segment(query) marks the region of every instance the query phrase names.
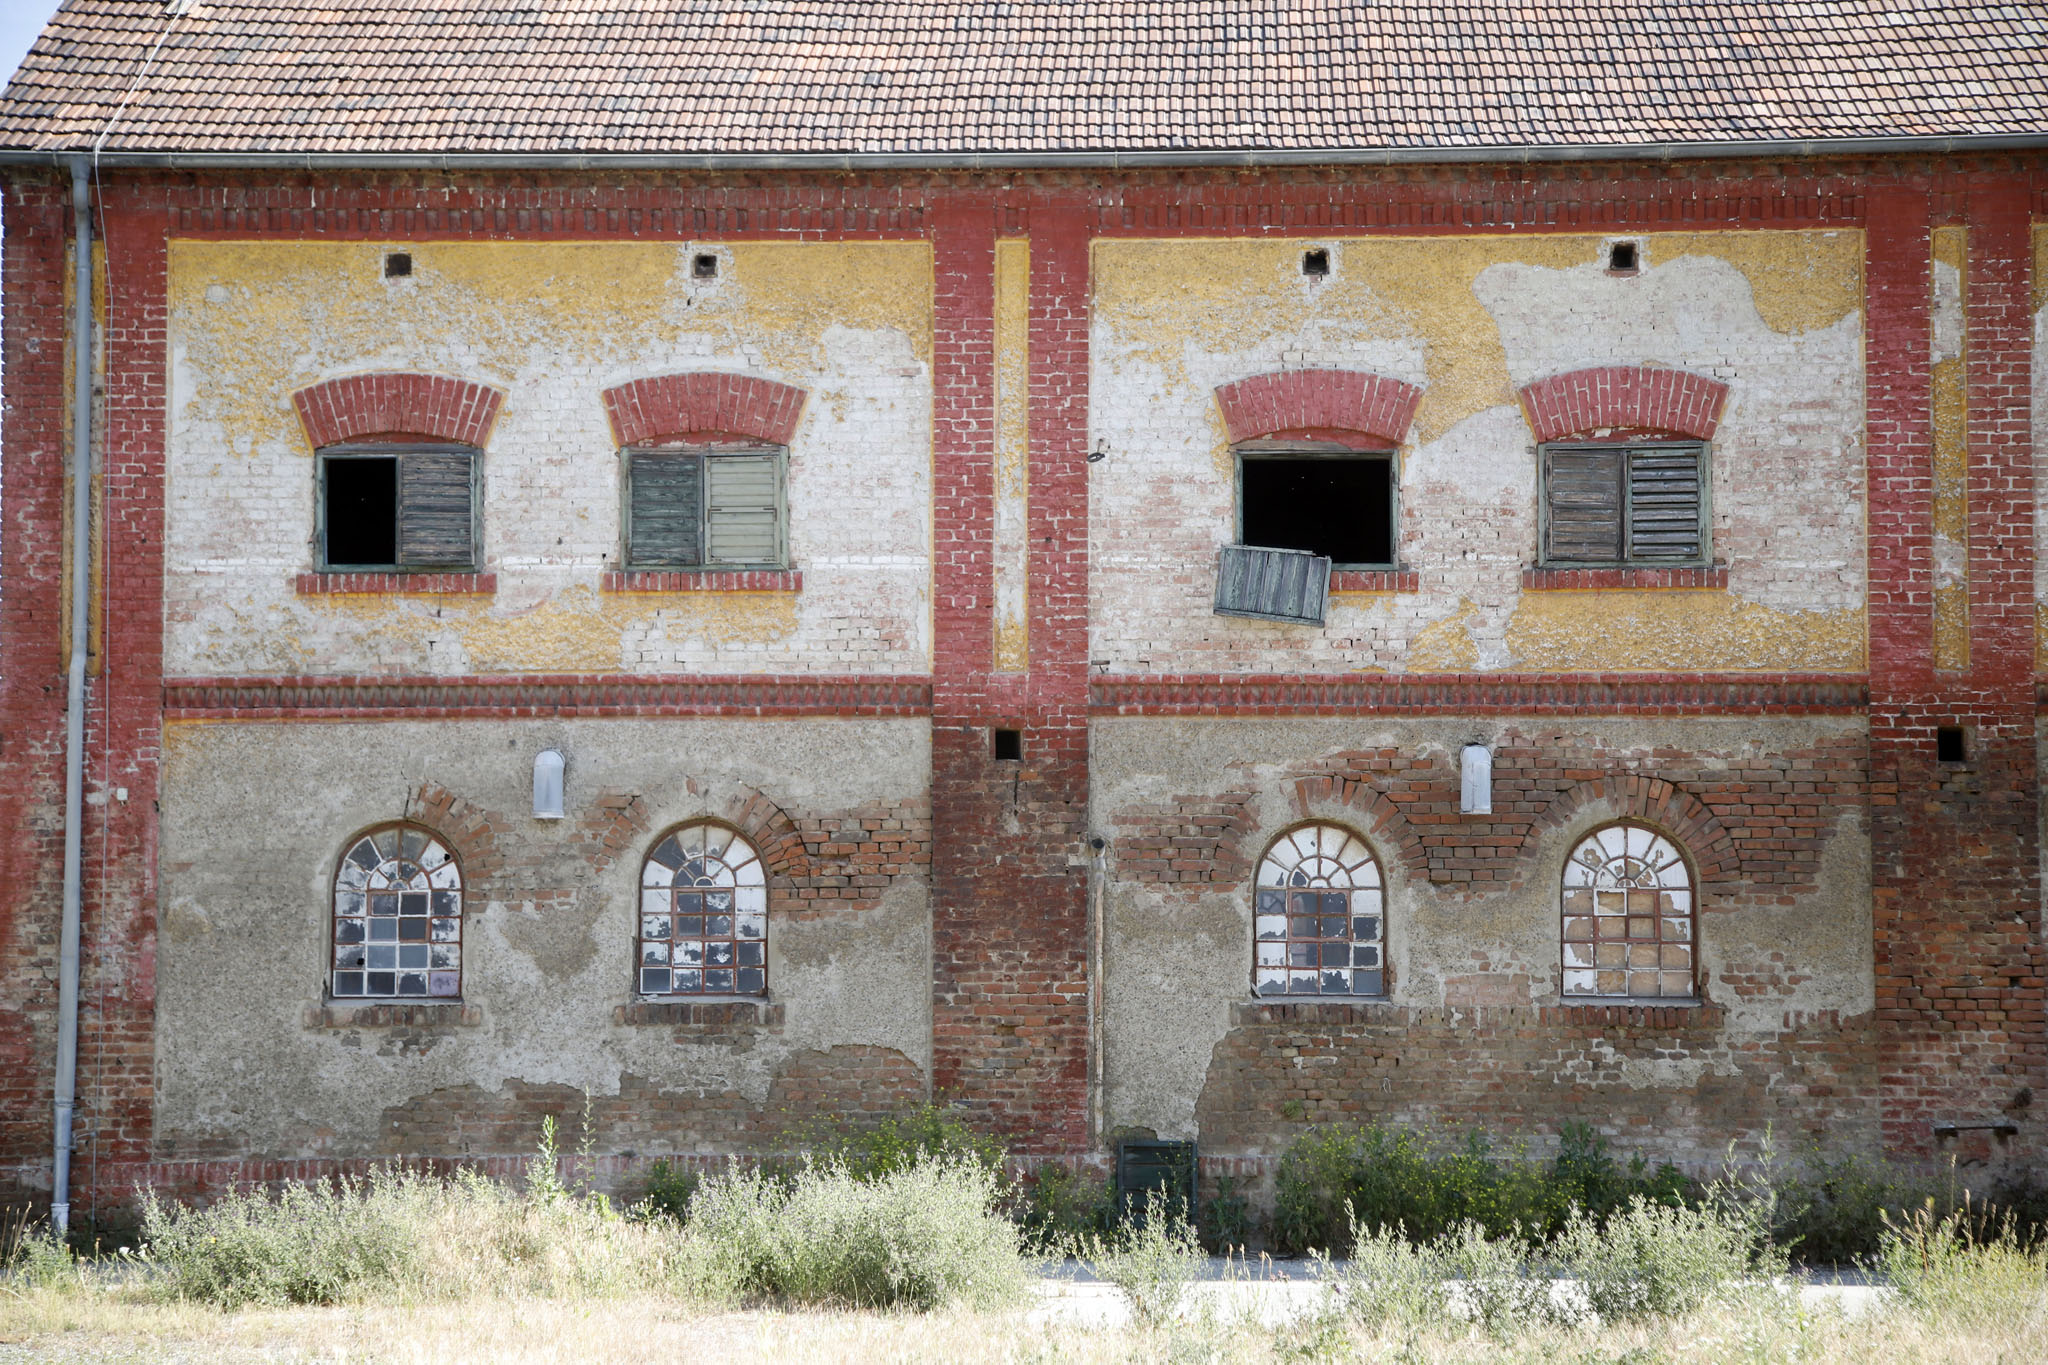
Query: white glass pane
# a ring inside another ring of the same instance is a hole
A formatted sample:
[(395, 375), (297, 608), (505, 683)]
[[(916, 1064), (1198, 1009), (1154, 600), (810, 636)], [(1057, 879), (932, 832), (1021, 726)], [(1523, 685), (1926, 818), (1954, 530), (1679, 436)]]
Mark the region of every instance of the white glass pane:
[(430, 886), (439, 889), (457, 889), (461, 885), (458, 868), (452, 862), (444, 864), (430, 873), (428, 879)]
[(643, 886), (652, 887), (669, 887), (672, 883), (675, 871), (651, 859), (645, 863), (643, 870)]

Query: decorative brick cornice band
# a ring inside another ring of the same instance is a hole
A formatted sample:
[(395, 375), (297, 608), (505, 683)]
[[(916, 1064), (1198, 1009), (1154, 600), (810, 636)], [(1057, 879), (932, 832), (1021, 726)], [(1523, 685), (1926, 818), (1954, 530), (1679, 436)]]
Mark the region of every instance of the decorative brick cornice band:
[(1520, 399), (1530, 425), (1539, 441), (1549, 441), (1603, 429), (1625, 429), (1664, 432), (1705, 440), (1712, 438), (1725, 405), (1729, 386), (1709, 377), (1670, 368), (1610, 366), (1577, 370), (1536, 381), (1520, 389)]
[(1100, 675), (1091, 680), (1091, 708), (1095, 715), (1333, 715), (1369, 712), (1432, 714), (1583, 714), (1710, 715), (1719, 714), (1854, 714), (1867, 707), (1868, 681), (1860, 675), (1782, 674), (1736, 675), (1660, 674), (1476, 674), (1403, 676), (1181, 675)]
[(309, 441), (315, 449), (372, 436), (401, 435), (432, 437), (480, 447), (486, 443), (504, 394), (484, 385), (452, 377), (406, 372), (382, 372), (342, 377), (296, 391), (292, 397)]
[(1704, 567), (1678, 568), (1623, 567), (1574, 569), (1525, 567), (1522, 576), (1522, 588), (1529, 591), (1634, 589), (1727, 589), (1730, 575), (1725, 564)]
[(1216, 388), (1215, 395), (1232, 443), (1282, 433), (1343, 431), (1363, 433), (1397, 445), (1405, 439), (1422, 394), (1418, 386), (1367, 372), (1326, 369), (1307, 369), (1256, 375)]
[(931, 710), (931, 681), (928, 677), (759, 675), (636, 678), (611, 675), (557, 675), (549, 676), (487, 676), (463, 679), (352, 677), (179, 678), (165, 682), (165, 715), (171, 719), (516, 719), (537, 717), (790, 716), (918, 716)]
[(689, 372), (643, 378), (603, 391), (603, 403), (617, 444), (624, 446), (657, 442), (700, 434), (747, 436), (786, 446), (794, 435), (806, 394), (804, 390), (768, 379), (718, 372)]
[(1232, 1026), (1257, 1026), (1409, 1029), (1418, 1025), (1450, 1026), (1473, 1031), (1485, 1025), (1532, 1026), (1546, 1025), (1598, 1031), (1607, 1034), (1636, 1030), (1656, 1032), (1721, 1028), (1726, 1022), (1726, 1008), (1707, 1001), (1667, 1004), (1638, 1001), (1597, 1001), (1520, 1005), (1437, 1007), (1398, 1006), (1389, 1002), (1337, 1000), (1234, 1001), (1230, 1008)]

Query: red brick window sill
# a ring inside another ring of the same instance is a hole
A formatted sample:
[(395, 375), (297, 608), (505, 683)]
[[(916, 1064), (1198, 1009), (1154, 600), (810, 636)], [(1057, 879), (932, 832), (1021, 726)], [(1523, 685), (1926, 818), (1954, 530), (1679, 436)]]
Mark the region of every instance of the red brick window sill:
[(615, 1025), (631, 1027), (675, 1027), (682, 1026), (779, 1028), (784, 1022), (784, 1008), (781, 1004), (754, 1000), (659, 1001), (641, 1000), (614, 1008), (613, 1021)]
[(1623, 567), (1605, 568), (1525, 568), (1522, 577), (1523, 590), (1674, 589), (1727, 589), (1728, 570), (1725, 564), (1703, 567), (1680, 568)]
[(803, 584), (801, 570), (763, 571), (669, 571), (629, 570), (605, 572), (602, 582), (603, 590), (609, 592), (683, 593), (688, 592), (801, 592)]
[(1414, 570), (1332, 570), (1328, 589), (1334, 593), (1380, 593), (1387, 594), (1404, 593), (1411, 594), (1419, 592), (1419, 573)]
[(296, 579), (296, 592), (300, 595), (390, 594), (409, 595), (493, 595), (498, 587), (495, 573), (317, 572), (300, 572)]
[(335, 1002), (307, 1008), (303, 1023), (308, 1029), (345, 1031), (356, 1029), (417, 1029), (433, 1031), (482, 1025), (481, 1007), (456, 1001), (418, 1002)]

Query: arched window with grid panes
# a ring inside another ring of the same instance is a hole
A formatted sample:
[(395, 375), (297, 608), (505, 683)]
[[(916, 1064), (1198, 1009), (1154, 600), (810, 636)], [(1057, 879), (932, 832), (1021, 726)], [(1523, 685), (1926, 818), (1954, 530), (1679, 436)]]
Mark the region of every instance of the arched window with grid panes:
[(655, 844), (643, 867), (636, 960), (637, 988), (642, 996), (766, 995), (766, 872), (756, 850), (736, 830), (714, 821), (697, 821), (671, 831)]
[(1565, 863), (1561, 890), (1563, 994), (1568, 997), (1691, 998), (1697, 995), (1696, 908), (1692, 873), (1680, 849), (1667, 836), (1646, 825), (1623, 821), (1594, 831), (1578, 843)]
[(1258, 996), (1378, 996), (1386, 994), (1384, 894), (1379, 864), (1362, 840), (1341, 826), (1320, 823), (1301, 826), (1278, 837), (1260, 860), (1255, 885), (1253, 984)]
[(330, 991), (336, 999), (453, 999), (461, 994), (462, 882), (459, 865), (445, 845), (427, 829), (394, 823), (365, 833), (349, 845), (337, 868), (333, 892)]

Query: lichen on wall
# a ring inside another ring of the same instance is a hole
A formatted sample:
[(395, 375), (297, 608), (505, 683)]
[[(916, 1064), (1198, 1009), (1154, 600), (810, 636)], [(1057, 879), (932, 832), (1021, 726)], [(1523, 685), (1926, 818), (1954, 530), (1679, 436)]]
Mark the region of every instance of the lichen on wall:
[[(1586, 234), (1097, 242), (1091, 438), (1105, 441), (1113, 457), (1092, 469), (1095, 624), (1091, 657), (1127, 671), (1770, 669), (1859, 670), (1865, 660), (1863, 501), (1841, 492), (1863, 486), (1861, 350), (1862, 235), (1854, 230), (1647, 233), (1637, 275), (1609, 273), (1602, 237)], [(1422, 386), (1423, 398), (1400, 464), (1399, 561), (1420, 577), (1418, 593), (1337, 594), (1321, 630), (1217, 617), (1210, 612), (1216, 548), (1234, 535), (1233, 462), (1213, 388), (1252, 374), (1306, 368), (1366, 370)], [(1520, 385), (1573, 368), (1669, 364), (1728, 382), (1731, 399), (1713, 447), (1714, 551), (1730, 575), (1725, 591), (1631, 591), (1624, 598), (1522, 590), (1536, 547), (1535, 449), (1515, 394)], [(1328, 277), (1304, 275), (1300, 253), (1311, 246), (1330, 251)]]
[[(921, 672), (929, 667), (931, 262), (924, 243), (354, 243), (173, 240), (168, 251), (171, 349), (166, 605), (171, 673), (633, 671)], [(499, 576), (496, 596), (300, 597), (295, 575), (314, 566), (315, 462), (290, 400), (296, 388), (379, 369), (452, 375), (498, 387), (507, 395), (484, 454), (483, 566)], [(763, 375), (808, 391), (788, 466), (789, 545), (803, 591), (776, 595), (602, 593), (599, 580), (620, 555), (618, 454), (601, 405), (602, 390), (634, 378), (693, 369)], [(412, 273), (387, 279), (382, 254), (395, 244), (412, 254)], [(714, 278), (694, 274), (696, 255), (716, 257)]]

